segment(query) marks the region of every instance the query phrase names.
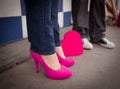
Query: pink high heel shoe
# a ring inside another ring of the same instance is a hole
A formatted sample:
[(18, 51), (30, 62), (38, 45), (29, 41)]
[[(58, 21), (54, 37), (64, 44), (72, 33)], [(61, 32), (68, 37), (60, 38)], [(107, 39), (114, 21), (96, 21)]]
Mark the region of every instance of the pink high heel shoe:
[(74, 65), (75, 63), (74, 59), (68, 58), (62, 58), (58, 53), (57, 55), (58, 59), (61, 64), (67, 67)]
[(49, 67), (48, 66), (44, 61), (42, 57), (42, 56), (35, 52), (31, 51), (30, 52), (30, 53), (34, 60), (36, 67), (36, 71), (38, 74), (39, 70), (39, 62), (41, 64), (48, 78), (55, 79), (63, 79), (68, 78), (72, 76), (72, 70), (68, 68), (63, 65), (61, 65), (61, 69), (57, 70), (52, 69)]

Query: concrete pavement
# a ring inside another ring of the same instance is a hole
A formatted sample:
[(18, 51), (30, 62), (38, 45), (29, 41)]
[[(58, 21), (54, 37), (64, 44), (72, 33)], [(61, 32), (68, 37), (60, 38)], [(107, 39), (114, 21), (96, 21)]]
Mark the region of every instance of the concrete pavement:
[[(71, 78), (63, 80), (53, 80), (49, 79), (45, 76), (43, 71), (41, 67), (41, 69), (40, 73), (36, 73), (35, 70), (35, 66), (32, 59), (29, 55), (29, 43), (27, 40), (27, 39), (19, 41), (5, 45), (0, 46), (0, 66), (2, 73), (0, 73), (0, 89), (120, 89), (120, 28), (116, 27), (109, 27), (111, 26), (107, 27), (107, 33), (106, 31), (107, 38), (114, 42), (116, 45), (117, 46), (113, 49), (107, 49), (100, 46), (96, 44), (94, 44), (94, 46), (93, 50), (85, 50), (83, 55), (73, 56), (71, 57), (74, 58), (76, 62), (76, 63), (74, 66), (70, 67), (73, 71), (74, 74), (73, 75)], [(61, 35), (61, 39), (63, 39), (63, 34), (72, 28), (71, 26), (68, 27), (62, 28), (60, 31)], [(11, 65), (12, 68), (8, 69)], [(3, 70), (7, 70), (5, 71), (3, 73)], [(5, 65), (5, 69), (4, 67)]]

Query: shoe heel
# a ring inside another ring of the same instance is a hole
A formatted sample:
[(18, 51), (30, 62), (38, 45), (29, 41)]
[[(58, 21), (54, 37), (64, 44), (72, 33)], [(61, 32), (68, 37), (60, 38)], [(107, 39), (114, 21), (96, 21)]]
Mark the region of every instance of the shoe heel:
[(39, 73), (39, 60), (38, 62), (35, 58), (34, 61), (36, 69), (36, 73)]

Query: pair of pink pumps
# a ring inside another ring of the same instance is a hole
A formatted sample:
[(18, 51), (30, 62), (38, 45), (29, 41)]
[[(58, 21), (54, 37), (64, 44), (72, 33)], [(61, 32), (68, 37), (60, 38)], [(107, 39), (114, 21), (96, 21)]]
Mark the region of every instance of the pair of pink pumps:
[(41, 55), (35, 52), (31, 51), (30, 52), (30, 53), (34, 60), (36, 67), (36, 72), (39, 72), (39, 62), (41, 64), (44, 70), (46, 75), (48, 76), (46, 77), (53, 79), (58, 79), (56, 80), (61, 79), (63, 79), (71, 77), (73, 73), (72, 74), (72, 70), (66, 67), (72, 66), (75, 62), (73, 59), (65, 58), (60, 57), (57, 53), (57, 56), (59, 61), (61, 65), (61, 69), (57, 70), (52, 69), (49, 67), (48, 66), (44, 61)]

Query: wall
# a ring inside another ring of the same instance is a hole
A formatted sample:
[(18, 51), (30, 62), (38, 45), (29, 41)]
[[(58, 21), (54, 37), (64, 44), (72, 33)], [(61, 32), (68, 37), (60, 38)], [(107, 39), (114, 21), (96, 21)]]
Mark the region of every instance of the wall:
[[(0, 0), (0, 44), (6, 43), (13, 42), (17, 40), (19, 40), (27, 37), (27, 31), (26, 22), (26, 18), (25, 9), (24, 0)], [(59, 20), (58, 18), (60, 27), (62, 27), (67, 26), (71, 24), (71, 0), (59, 0), (59, 14), (58, 12)]]

